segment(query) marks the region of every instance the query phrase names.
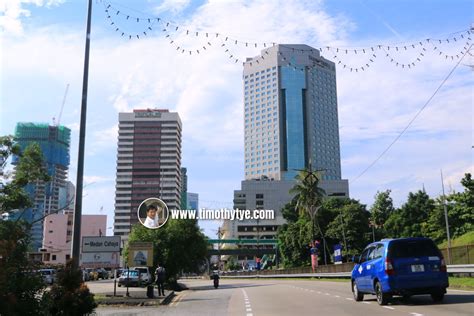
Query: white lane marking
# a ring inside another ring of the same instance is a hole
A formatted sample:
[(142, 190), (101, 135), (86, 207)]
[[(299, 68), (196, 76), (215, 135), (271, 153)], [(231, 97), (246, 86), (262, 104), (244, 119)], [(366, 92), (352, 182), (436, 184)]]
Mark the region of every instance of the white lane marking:
[(317, 291), (318, 294), (321, 294), (323, 292)]
[(251, 305), (247, 294), (245, 290), (243, 289), (242, 288), (242, 292), (244, 296), (245, 301), (246, 315), (247, 316), (253, 316), (252, 311)]
[(336, 295), (333, 297), (340, 298), (340, 296), (338, 295)]
[(412, 312), (411, 314), (410, 312), (410, 315), (417, 316), (425, 316), (423, 314), (417, 313)]
[(314, 290), (310, 290), (310, 292), (314, 292)]
[(326, 295), (330, 295), (330, 293), (323, 293)]
[(354, 299), (350, 298), (346, 298), (346, 300), (351, 300), (352, 301)]
[(381, 306), (384, 308), (392, 310), (395, 310), (395, 308), (387, 306)]
[(363, 301), (362, 303), (366, 304), (370, 304), (372, 303)]

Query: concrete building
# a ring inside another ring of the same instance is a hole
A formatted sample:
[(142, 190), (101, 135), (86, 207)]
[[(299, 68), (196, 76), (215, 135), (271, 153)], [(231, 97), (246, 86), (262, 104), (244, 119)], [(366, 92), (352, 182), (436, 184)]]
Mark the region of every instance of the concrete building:
[(322, 179), (331, 180), (341, 179), (338, 119), (335, 64), (319, 55), (319, 51), (307, 45), (276, 45), (261, 51), (261, 55), (248, 59), (244, 64), (243, 78), (244, 91), (245, 179), (252, 179), (264, 176), (278, 180), (293, 180), (297, 173), (296, 169), (303, 169), (311, 163), (313, 168), (325, 170)]
[[(35, 143), (39, 144), (45, 160), (47, 171), (51, 178), (49, 182), (41, 182), (34, 184), (28, 184), (25, 188), (34, 204), (33, 207), (24, 210), (20, 210), (11, 216), (10, 218), (14, 220), (19, 217), (33, 224), (32, 229), (32, 237), (31, 250), (36, 251), (40, 248), (42, 244), (44, 227), (41, 218), (48, 214), (53, 213), (67, 206), (68, 185), (66, 181), (70, 160), (69, 152), (70, 142), (70, 129), (64, 126), (53, 126), (46, 124), (27, 122), (29, 123), (18, 123), (15, 130), (15, 140), (19, 145), (22, 151), (31, 144)], [(20, 157), (14, 156), (12, 162), (15, 165), (19, 163)]]
[[(70, 258), (72, 243), (71, 243), (73, 231), (73, 212), (67, 212), (59, 214), (53, 214), (46, 217), (44, 224), (44, 234), (43, 245), (40, 251), (42, 258), (42, 262), (49, 264), (64, 264)], [(82, 215), (81, 220), (81, 241), (83, 236), (105, 236), (106, 232), (107, 219), (107, 215)]]
[(181, 199), (180, 203), (181, 209), (186, 209), (187, 207), (187, 169), (183, 167), (182, 169), (181, 167)]
[(119, 235), (126, 241), (132, 225), (138, 223), (137, 212), (138, 207), (143, 200), (152, 197), (161, 198), (167, 205), (169, 209), (179, 209), (181, 200), (181, 137), (182, 125), (178, 113), (173, 113), (166, 110), (150, 109), (135, 110), (131, 113), (119, 113), (119, 125), (115, 204), (114, 235)]
[[(281, 209), (295, 196), (289, 193), (290, 189), (295, 185), (295, 181), (291, 180), (274, 180), (264, 177), (260, 179), (246, 180), (241, 182), (241, 190), (234, 191), (234, 209), (249, 210), (263, 209), (268, 210), (273, 210), (275, 215), (274, 220), (263, 220), (257, 221), (253, 220), (235, 221), (224, 221), (223, 229), (225, 233), (226, 238), (233, 239), (247, 239), (256, 238), (259, 233), (261, 238), (275, 239), (276, 235), (276, 231), (278, 227), (286, 222), (281, 213)], [(320, 187), (325, 191), (327, 196), (345, 197), (349, 196), (347, 180), (341, 180), (337, 181), (331, 180), (322, 180)]]
[(199, 208), (199, 194), (195, 193), (187, 192), (187, 207), (185, 208), (189, 209), (198, 210)]
[[(310, 167), (314, 170), (321, 170), (321, 186), (328, 196), (349, 197), (348, 180), (341, 180), (341, 170), (335, 64), (321, 56), (318, 50), (306, 45), (280, 45), (261, 50), (261, 55), (245, 60), (243, 74), (244, 110), (245, 178), (239, 190), (234, 191), (234, 208), (245, 209), (272, 209), (275, 213), (274, 220), (223, 221), (224, 238), (235, 239), (255, 239), (255, 245), (259, 239), (275, 239), (277, 228), (285, 222), (280, 211), (293, 197), (288, 191), (295, 185), (295, 177), (299, 170)], [(250, 243), (249, 247), (256, 247)]]

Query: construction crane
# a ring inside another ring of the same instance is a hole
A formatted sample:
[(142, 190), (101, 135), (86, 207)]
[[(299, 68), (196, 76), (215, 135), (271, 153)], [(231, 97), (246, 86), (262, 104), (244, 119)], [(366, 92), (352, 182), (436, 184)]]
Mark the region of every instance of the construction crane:
[(69, 82), (66, 87), (62, 103), (60, 109), (60, 111), (58, 116), (57, 123), (54, 117), (53, 118), (53, 125), (55, 126), (59, 126), (63, 110), (65, 104), (68, 91), (69, 87)]

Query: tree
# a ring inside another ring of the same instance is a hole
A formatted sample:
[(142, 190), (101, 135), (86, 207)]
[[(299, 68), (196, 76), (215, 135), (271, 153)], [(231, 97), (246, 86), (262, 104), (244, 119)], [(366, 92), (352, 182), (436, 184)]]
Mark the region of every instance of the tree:
[(43, 155), (40, 146), (36, 143), (32, 143), (26, 147), (24, 151), (20, 152), (18, 145), (14, 144), (11, 136), (0, 137), (0, 155), (4, 160), (2, 167), (4, 167), (10, 156), (14, 154), (19, 156), (20, 158), (15, 169), (15, 176), (13, 180), (3, 186), (2, 194), (0, 194), (0, 213), (10, 213), (19, 209), (25, 209), (32, 206), (32, 202), (23, 187), (31, 183), (35, 183), (41, 181), (49, 181), (50, 178), (44, 165)]
[(384, 227), (385, 223), (390, 216), (395, 210), (391, 196), (390, 197), (391, 190), (385, 190), (387, 191), (377, 192), (374, 203), (370, 209), (370, 224), (372, 227), (374, 236), (377, 240), (385, 236), (385, 231)]
[(424, 224), (428, 219), (435, 207), (435, 203), (424, 190), (413, 193), (409, 193), (407, 202), (399, 209), (393, 212), (385, 223), (385, 228), (388, 236), (393, 238), (422, 236), (422, 228)]
[(322, 201), (325, 194), (325, 191), (319, 187), (320, 177), (319, 173), (317, 171), (313, 171), (311, 167), (308, 169), (301, 170), (296, 177), (296, 184), (290, 191), (290, 193), (296, 193), (296, 208), (300, 214), (305, 213), (309, 215), (312, 224), (310, 228), (311, 236), (311, 241), (315, 235), (315, 223), (317, 212), (322, 205)]
[[(158, 262), (165, 267), (167, 272), (166, 275), (169, 285), (175, 286), (180, 272), (198, 272), (200, 266), (207, 253), (207, 243), (206, 238), (200, 230), (196, 220), (187, 219), (183, 220), (170, 219), (164, 226), (158, 229), (149, 229), (140, 224), (134, 225), (128, 241), (154, 242), (154, 259), (153, 261), (155, 268)], [(124, 254), (128, 255), (128, 248)]]
[(312, 238), (310, 234), (312, 224), (307, 214), (303, 214), (297, 221), (282, 225), (277, 232), (277, 240), (279, 252), (283, 266), (286, 267), (309, 266), (310, 260), (309, 244)]
[(47, 315), (57, 315), (78, 316), (92, 313), (97, 306), (94, 300), (94, 295), (89, 290), (82, 280), (82, 271), (74, 268), (72, 259), (67, 263), (64, 269), (58, 273), (58, 282), (52, 286), (51, 290), (43, 295), (42, 303)]
[(454, 193), (448, 196), (447, 198), (449, 209), (449, 221), (452, 232), (452, 238), (458, 237), (466, 233), (474, 230), (474, 180), (472, 178), (470, 173), (466, 173), (464, 177), (461, 181), (461, 184), (465, 187), (464, 192)]
[(40, 301), (37, 296), (46, 288), (41, 275), (34, 273), (38, 267), (28, 260), (27, 253), (30, 240), (29, 229), (29, 225), (22, 221), (16, 223), (12, 221), (0, 221), (0, 315), (37, 315), (41, 314), (41, 310)]
[(340, 199), (343, 204), (337, 211), (336, 217), (331, 221), (327, 227), (327, 236), (333, 241), (337, 243), (342, 242), (345, 248), (346, 255), (352, 255), (360, 253), (368, 243), (369, 227), (369, 219), (370, 213), (366, 210), (366, 206), (355, 200), (351, 199)]

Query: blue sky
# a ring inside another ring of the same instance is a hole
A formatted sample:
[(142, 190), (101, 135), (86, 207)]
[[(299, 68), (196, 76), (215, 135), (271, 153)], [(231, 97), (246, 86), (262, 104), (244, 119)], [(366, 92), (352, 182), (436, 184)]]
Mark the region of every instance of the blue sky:
[[(113, 216), (118, 112), (135, 108), (168, 108), (179, 113), (183, 121), (183, 166), (188, 167), (189, 191), (200, 193), (200, 206), (211, 208), (232, 207), (233, 190), (239, 188), (243, 177), (242, 64), (232, 62), (217, 43), (201, 54), (179, 54), (162, 32), (156, 28), (140, 39), (125, 40), (106, 19), (103, 2), (94, 0), (86, 146), (85, 181), (84, 213), (108, 214), (108, 227), (112, 226)], [(441, 192), (440, 169), (444, 172), (447, 189), (460, 189), (458, 182), (465, 172), (473, 172), (472, 147), (472, 127), (473, 81), (472, 70), (464, 64), (473, 64), (473, 57), (467, 56), (431, 103), (421, 114), (407, 132), (377, 164), (357, 180), (353, 181), (391, 142), (423, 105), (457, 62), (440, 57), (427, 43), (425, 57), (412, 71), (396, 67), (380, 53), (370, 70), (356, 73), (337, 67), (337, 81), (343, 178), (350, 179), (350, 196), (370, 205), (376, 192), (390, 188), (396, 205), (404, 202), (408, 193), (423, 187), (434, 197)], [(147, 1), (112, 1), (113, 6), (130, 15), (158, 17), (184, 29), (223, 34), (241, 41), (303, 43), (316, 47), (370, 47), (378, 44), (389, 45), (417, 42), (429, 38), (447, 39), (455, 32), (469, 29), (473, 20), (473, 1), (369, 1), (365, 0), (343, 1)], [(60, 123), (72, 128), (70, 179), (75, 182), (80, 102), (81, 98), (86, 10), (85, 1), (38, 0), (34, 1), (7, 0), (0, 8), (1, 46), (0, 134), (12, 134), (17, 121), (51, 122), (58, 115), (66, 84), (71, 84)], [(205, 39), (176, 34), (176, 40), (188, 49), (200, 48)], [(134, 33), (146, 30), (145, 24), (128, 21), (123, 17), (116, 21), (120, 28)], [(260, 49), (235, 45), (231, 51), (241, 60), (259, 54)], [(357, 66), (366, 64), (364, 55), (338, 55), (345, 63)], [(443, 43), (436, 49), (455, 54), (462, 50), (462, 42)], [(421, 47), (396, 56), (404, 63), (417, 58)], [(202, 225), (208, 235), (214, 234), (218, 223), (208, 222)], [(323, 56), (333, 60), (333, 52), (323, 52)]]

